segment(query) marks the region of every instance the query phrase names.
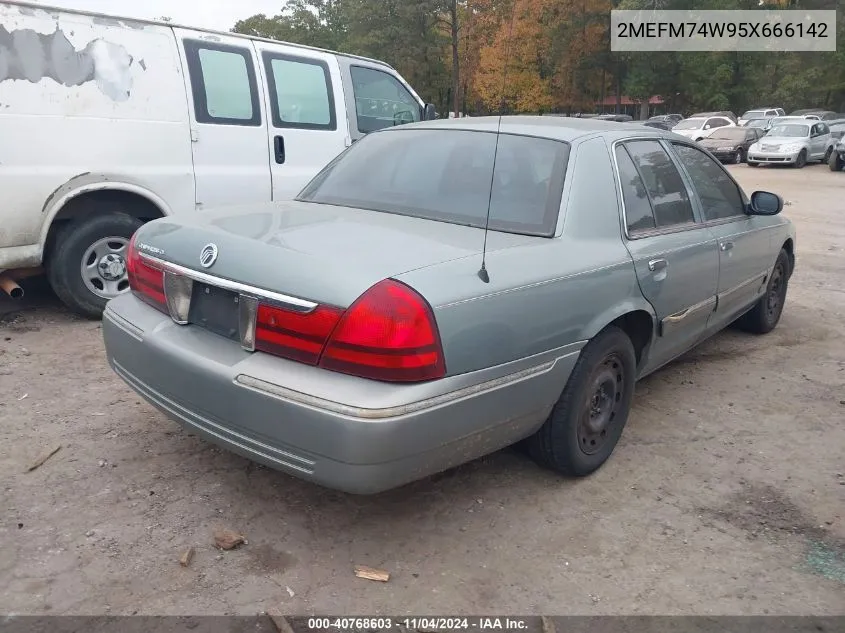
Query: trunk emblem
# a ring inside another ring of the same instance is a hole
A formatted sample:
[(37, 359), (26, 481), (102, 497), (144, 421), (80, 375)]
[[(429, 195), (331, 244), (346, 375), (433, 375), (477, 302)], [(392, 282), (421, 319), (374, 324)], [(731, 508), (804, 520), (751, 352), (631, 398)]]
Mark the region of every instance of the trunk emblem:
[(210, 268), (215, 262), (218, 256), (218, 247), (213, 243), (208, 243), (202, 250), (200, 256), (200, 262), (203, 268)]

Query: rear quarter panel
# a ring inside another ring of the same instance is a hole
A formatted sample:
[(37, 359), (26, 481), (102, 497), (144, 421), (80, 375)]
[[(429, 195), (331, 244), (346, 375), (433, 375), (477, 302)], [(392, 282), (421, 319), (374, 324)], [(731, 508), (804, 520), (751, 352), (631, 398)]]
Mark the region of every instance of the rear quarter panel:
[(83, 181), (90, 188), (123, 182), (153, 193), (171, 209), (193, 209), (193, 173), (185, 87), (172, 30), (167, 27), (0, 3), (0, 56), (10, 62), (0, 73), (0, 189), (4, 193), (0, 211), (0, 248), (35, 244), (40, 240), (42, 226), (49, 221), (55, 203)]
[(620, 216), (615, 183), (607, 145), (602, 138), (593, 138), (573, 144), (559, 223), (560, 235), (553, 238), (535, 238), (531, 243), (488, 253), (487, 263), (491, 283), (484, 284), (477, 275), (481, 258), (469, 258), (407, 273), (398, 277), (424, 294), (433, 306), (442, 338), (448, 372), (451, 376), (538, 355), (537, 361), (568, 345), (580, 346), (618, 316), (637, 309), (652, 312), (650, 305), (642, 297), (630, 257), (621, 239)]

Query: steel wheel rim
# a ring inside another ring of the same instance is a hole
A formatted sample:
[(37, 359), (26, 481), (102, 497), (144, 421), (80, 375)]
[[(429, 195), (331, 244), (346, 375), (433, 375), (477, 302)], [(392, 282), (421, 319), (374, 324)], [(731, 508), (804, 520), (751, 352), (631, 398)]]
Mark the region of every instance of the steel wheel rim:
[(624, 364), (616, 354), (609, 354), (593, 372), (588, 383), (587, 393), (579, 416), (578, 433), (578, 442), (582, 451), (589, 456), (601, 450), (613, 435), (612, 431), (619, 421), (625, 382)]
[(767, 316), (770, 321), (777, 317), (783, 304), (782, 296), (785, 288), (785, 277), (783, 264), (778, 263), (773, 272), (768, 293), (766, 299), (766, 310)]
[(81, 260), (81, 265), (80, 269), (83, 281), (87, 289), (99, 298), (110, 299), (126, 292), (129, 288), (126, 261), (126, 253), (129, 241), (126, 237), (110, 236), (101, 239), (92, 244), (85, 252)]

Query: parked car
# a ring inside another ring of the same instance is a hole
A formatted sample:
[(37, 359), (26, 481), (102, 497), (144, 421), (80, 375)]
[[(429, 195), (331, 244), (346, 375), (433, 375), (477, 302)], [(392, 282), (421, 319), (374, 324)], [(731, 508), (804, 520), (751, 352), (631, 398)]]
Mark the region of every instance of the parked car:
[(716, 129), (710, 136), (700, 141), (701, 146), (708, 150), (721, 161), (736, 164), (740, 164), (745, 161), (749, 148), (765, 134), (761, 128), (732, 126)]
[(595, 118), (602, 120), (606, 120), (620, 122), (628, 122), (633, 121), (633, 117), (629, 115), (621, 114), (602, 114)]
[(0, 189), (3, 193), (0, 218), (0, 272), (43, 265), (53, 289), (63, 302), (80, 314), (97, 318), (108, 300), (128, 289), (125, 254), (130, 236), (146, 220), (179, 213), (197, 213), (214, 206), (290, 199), (333, 158), (369, 131), (434, 117), (434, 106), (426, 105), (395, 70), (381, 61), (270, 40), (70, 10), (0, 1)]
[(725, 117), (729, 119), (736, 124), (738, 120), (736, 116), (733, 112), (729, 111), (720, 111), (716, 112), (701, 112), (692, 114), (689, 118), (705, 118), (712, 117), (716, 116)]
[(794, 263), (795, 229), (780, 213), (784, 202), (774, 193), (757, 191), (748, 198), (726, 169), (693, 142), (664, 131), (603, 121), (518, 116), (433, 121), (383, 130), (366, 136), (330, 164), (291, 202), (233, 208), (155, 220), (138, 229), (129, 248), (131, 292), (110, 301), (102, 327), (108, 359), (115, 372), (144, 398), (192, 432), (267, 465), (323, 485), (355, 493), (373, 493), (436, 473), (524, 439), (535, 460), (565, 475), (585, 477), (609, 458), (629, 417), (635, 382), (734, 321), (756, 334), (772, 331), (781, 316)]
[(750, 167), (755, 167), (762, 163), (787, 164), (797, 168), (802, 168), (810, 161), (826, 161), (830, 154), (830, 130), (825, 122), (810, 120), (801, 117), (778, 118), (766, 135), (750, 147), (746, 161)]
[(670, 121), (661, 121), (659, 120), (655, 121), (650, 119), (641, 123), (647, 127), (651, 127), (668, 131), (672, 129), (673, 125)]
[(794, 117), (798, 116), (815, 120), (822, 120), (826, 121), (841, 118), (841, 116), (833, 111), (814, 109), (807, 109), (805, 110), (798, 110), (790, 114), (789, 117)]
[(712, 132), (719, 128), (726, 127), (732, 127), (736, 124), (726, 117), (718, 116), (712, 116), (710, 117), (691, 117), (680, 122), (673, 127), (672, 131), (683, 136), (698, 141), (708, 137)]
[(785, 111), (780, 108), (759, 108), (759, 109), (747, 111), (740, 116), (738, 120), (738, 125), (744, 125), (748, 122), (755, 119), (771, 119), (771, 118), (785, 115)]
[(658, 115), (650, 117), (647, 121), (651, 121), (666, 122), (671, 126), (676, 124), (685, 118), (680, 114), (665, 114), (663, 115)]
[(741, 124), (742, 127), (751, 128), (757, 128), (765, 132), (770, 129), (775, 118), (769, 118), (767, 119), (750, 119)]

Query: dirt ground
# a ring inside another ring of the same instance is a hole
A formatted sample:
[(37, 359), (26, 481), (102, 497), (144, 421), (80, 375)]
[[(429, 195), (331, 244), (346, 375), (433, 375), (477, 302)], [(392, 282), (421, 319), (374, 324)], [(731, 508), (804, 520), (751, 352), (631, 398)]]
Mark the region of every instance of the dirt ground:
[[(765, 338), (728, 330), (638, 385), (633, 412), (614, 457), (587, 480), (567, 481), (541, 470), (519, 452), (507, 450), (431, 479), (374, 497), (355, 497), (329, 491), (258, 466), (187, 434), (138, 398), (111, 372), (105, 361), (99, 323), (73, 318), (33, 281), (23, 303), (0, 302), (0, 612), (23, 614), (255, 614), (260, 612), (376, 614), (426, 613), (667, 614), (845, 614), (845, 177), (820, 166), (794, 169), (732, 167), (748, 192), (760, 187), (781, 193), (798, 231), (798, 260), (781, 325)], [(243, 532), (249, 543), (224, 554), (213, 548), (212, 531), (220, 526)], [(389, 583), (372, 582), (353, 576), (356, 563), (390, 570)], [(60, 445), (62, 449), (32, 473), (25, 470), (38, 456)], [(180, 567), (179, 556), (191, 545), (197, 551), (189, 567)]]

